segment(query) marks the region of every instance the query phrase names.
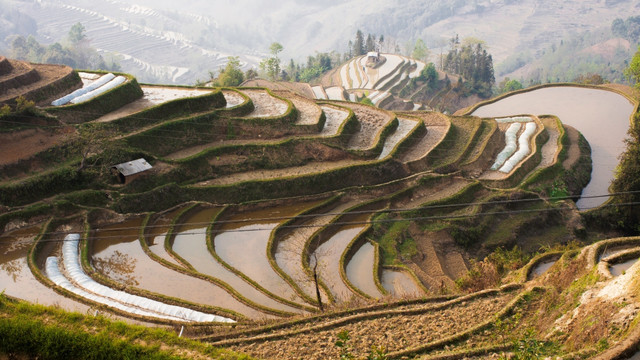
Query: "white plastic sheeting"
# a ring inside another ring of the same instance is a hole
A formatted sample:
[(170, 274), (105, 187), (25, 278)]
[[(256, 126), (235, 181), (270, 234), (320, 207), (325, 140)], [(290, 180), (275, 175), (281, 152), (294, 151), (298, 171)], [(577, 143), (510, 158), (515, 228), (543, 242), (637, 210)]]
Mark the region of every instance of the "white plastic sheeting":
[(506, 161), (499, 171), (505, 173), (510, 173), (515, 166), (521, 161), (529, 154), (531, 150), (529, 144), (531, 137), (536, 132), (537, 126), (535, 122), (529, 122), (525, 124), (525, 129), (518, 139), (518, 151)]
[(105, 84), (83, 95), (74, 98), (70, 100), (70, 103), (75, 104), (83, 102), (89, 100), (98, 96), (105, 92), (110, 90), (118, 86), (126, 81), (126, 78), (123, 76), (118, 76), (113, 79)]
[(157, 313), (153, 313), (112, 301), (111, 300), (86, 291), (70, 282), (60, 271), (58, 265), (58, 258), (54, 257), (47, 257), (45, 265), (45, 271), (49, 279), (53, 281), (57, 285), (77, 295), (95, 302), (113, 307), (122, 311), (138, 315), (153, 317), (176, 321), (184, 321), (183, 319), (161, 315)]
[[(170, 305), (154, 300), (112, 289), (96, 282), (83, 272), (79, 261), (78, 248), (80, 234), (70, 234), (65, 237), (62, 249), (64, 267), (70, 278), (82, 291), (92, 293), (105, 299), (101, 303), (118, 308), (121, 304), (127, 307), (132, 307), (151, 314), (145, 316), (151, 316), (168, 319), (177, 319), (181, 321), (208, 322), (234, 322), (234, 320), (216, 315), (208, 314), (178, 306)], [(77, 295), (85, 296), (82, 293)]]
[(506, 145), (504, 149), (497, 155), (496, 160), (492, 166), (490, 170), (498, 170), (505, 162), (517, 149), (516, 136), (521, 127), (520, 123), (517, 122), (510, 125), (510, 126), (505, 133)]
[(533, 119), (529, 117), (519, 116), (521, 117), (514, 117), (498, 118), (494, 119), (499, 123), (518, 122), (529, 122), (533, 121)]
[(71, 101), (77, 97), (81, 96), (90, 92), (106, 84), (115, 78), (115, 74), (109, 73), (102, 76), (95, 81), (88, 85), (82, 88), (78, 89), (67, 95), (58, 99), (54, 100), (50, 105), (56, 106), (60, 106), (65, 104)]

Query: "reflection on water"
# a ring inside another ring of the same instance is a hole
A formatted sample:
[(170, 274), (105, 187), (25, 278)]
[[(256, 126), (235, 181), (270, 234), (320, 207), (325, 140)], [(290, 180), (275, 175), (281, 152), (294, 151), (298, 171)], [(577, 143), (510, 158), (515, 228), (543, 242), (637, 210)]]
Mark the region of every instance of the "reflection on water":
[[(499, 117), (520, 114), (529, 114), (538, 115), (549, 114), (558, 116), (563, 123), (572, 126), (582, 133), (591, 146), (593, 168), (591, 181), (583, 191), (582, 196), (604, 195), (608, 193), (608, 188), (614, 176), (619, 156), (624, 151), (624, 140), (630, 124), (629, 120), (634, 109), (633, 104), (624, 97), (611, 91), (586, 88), (561, 86), (543, 88), (510, 96), (491, 104), (480, 106), (472, 115), (484, 117)], [(577, 201), (577, 206), (581, 209), (587, 209), (601, 205), (607, 198), (583, 199)]]
[(267, 254), (269, 241), (273, 230), (279, 225), (299, 213), (318, 204), (318, 202), (305, 202), (288, 206), (280, 206), (256, 211), (244, 212), (224, 219), (223, 221), (243, 221), (239, 223), (228, 223), (221, 226), (214, 239), (215, 251), (223, 260), (249, 277), (274, 294), (286, 299), (301, 303), (305, 302), (278, 273), (272, 267)]
[(541, 275), (547, 271), (552, 265), (556, 263), (557, 260), (552, 260), (554, 261), (549, 261), (538, 264), (531, 274), (531, 278), (535, 278)]
[[(183, 220), (183, 225), (176, 229), (176, 235), (173, 241), (172, 250), (188, 262), (199, 272), (216, 278), (225, 282), (245, 297), (258, 304), (274, 309), (293, 312), (297, 310), (287, 305), (278, 302), (261, 292), (249, 283), (234, 273), (230, 271), (217, 261), (209, 251), (206, 240), (206, 234), (207, 226), (221, 209), (216, 208), (206, 208), (198, 211)], [(243, 254), (248, 254), (255, 251), (247, 251), (248, 247), (243, 247)]]
[(123, 249), (119, 249), (117, 245), (135, 242), (137, 244), (140, 234), (140, 228), (144, 219), (140, 217), (121, 223), (105, 227), (96, 231), (95, 239), (93, 240), (94, 254), (92, 261), (93, 266), (101, 273), (118, 282), (128, 285), (139, 285), (136, 279), (136, 269), (137, 259), (133, 257)]
[(631, 259), (624, 262), (612, 265), (609, 270), (610, 270), (611, 274), (616, 277), (621, 275), (625, 273), (633, 264), (638, 261), (637, 257), (636, 259)]
[(147, 244), (150, 251), (161, 258), (181, 267), (181, 264), (168, 254), (164, 245), (166, 236), (170, 226), (174, 219), (184, 208), (179, 208), (175, 210), (164, 214), (158, 218), (151, 224), (147, 226), (148, 231), (146, 235)]
[(402, 271), (399, 271), (387, 269), (383, 269), (381, 278), (381, 282), (384, 287), (393, 297), (418, 296), (424, 293), (417, 285), (410, 275)]
[(346, 273), (349, 280), (354, 286), (370, 296), (374, 298), (379, 298), (381, 294), (374, 280), (374, 269), (375, 247), (367, 241), (358, 249), (346, 266)]
[(106, 258), (95, 258), (93, 264), (98, 271), (106, 275), (119, 282), (121, 282), (127, 285), (138, 285), (138, 283), (135, 279), (134, 273), (137, 260), (118, 250), (115, 250), (111, 255)]
[(38, 234), (40, 228), (34, 227), (14, 231), (9, 234), (0, 236), (0, 269), (4, 278), (9, 279), (14, 283), (17, 283), (19, 279), (26, 276), (29, 269), (24, 267), (26, 263), (22, 257), (26, 256), (30, 247)]
[(340, 274), (340, 259), (348, 244), (366, 227), (362, 225), (360, 226), (346, 226), (336, 233), (319, 247), (312, 255), (310, 259), (310, 265), (313, 270), (316, 263), (316, 258), (321, 279), (337, 299), (343, 301), (348, 301), (355, 295), (344, 282)]
[(34, 276), (28, 266), (27, 259), (28, 252), (39, 231), (37, 227), (22, 229), (0, 236), (0, 291), (8, 295), (34, 303), (53, 306), (59, 306), (65, 310), (72, 311), (86, 312), (90, 307), (60, 295), (52, 289), (47, 287), (38, 281)]
[(138, 242), (139, 228), (134, 228), (141, 225), (142, 219), (135, 219), (124, 223), (111, 225), (100, 230), (92, 240), (94, 253), (90, 255), (93, 263), (98, 259), (108, 259), (116, 252), (126, 254), (131, 258), (136, 260), (136, 264), (133, 270), (132, 275), (138, 283), (138, 288), (195, 303), (220, 307), (236, 311), (251, 318), (262, 318), (266, 315), (241, 303), (220, 287), (204, 280), (183, 274), (172, 270), (151, 259), (144, 251)]

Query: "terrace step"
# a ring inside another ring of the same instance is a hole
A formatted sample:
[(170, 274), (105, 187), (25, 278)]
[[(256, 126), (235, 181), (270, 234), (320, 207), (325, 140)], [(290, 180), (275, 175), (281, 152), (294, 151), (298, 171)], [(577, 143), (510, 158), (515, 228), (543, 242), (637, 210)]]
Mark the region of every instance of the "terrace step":
[(475, 326), (486, 322), (510, 305), (516, 294), (493, 291), (456, 299), (443, 303), (437, 303), (430, 305), (421, 305), (405, 306), (401, 309), (390, 309), (351, 315), (334, 320), (330, 318), (325, 321), (304, 322), (268, 328), (259, 333), (253, 332), (226, 340), (214, 341), (213, 345), (248, 353), (259, 358), (298, 359), (326, 359), (339, 357), (339, 348), (327, 345), (335, 342), (335, 334), (346, 330), (352, 338), (357, 340), (349, 343), (351, 352), (358, 358), (363, 357), (377, 344), (386, 343), (385, 347), (391, 354), (400, 353), (405, 349), (414, 349), (418, 352), (427, 344), (433, 344), (432, 348), (443, 348), (435, 345), (435, 341), (466, 332)]

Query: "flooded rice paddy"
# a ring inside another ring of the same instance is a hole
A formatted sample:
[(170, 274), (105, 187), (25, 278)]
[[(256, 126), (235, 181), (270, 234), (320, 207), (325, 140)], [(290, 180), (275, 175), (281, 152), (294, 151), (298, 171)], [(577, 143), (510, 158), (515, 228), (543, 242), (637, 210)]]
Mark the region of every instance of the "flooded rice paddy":
[[(563, 123), (572, 126), (582, 133), (591, 146), (593, 168), (591, 180), (583, 191), (582, 196), (591, 196), (606, 195), (610, 184), (614, 176), (619, 156), (624, 151), (624, 140), (630, 124), (630, 117), (634, 110), (634, 105), (623, 96), (611, 91), (597, 89), (567, 86), (542, 88), (509, 96), (490, 104), (484, 105), (475, 110), (471, 115), (483, 117), (499, 117), (520, 114), (528, 114), (539, 115), (549, 114), (558, 116)], [(606, 197), (600, 198), (581, 198), (577, 203), (578, 208), (584, 210), (599, 206), (606, 201)]]

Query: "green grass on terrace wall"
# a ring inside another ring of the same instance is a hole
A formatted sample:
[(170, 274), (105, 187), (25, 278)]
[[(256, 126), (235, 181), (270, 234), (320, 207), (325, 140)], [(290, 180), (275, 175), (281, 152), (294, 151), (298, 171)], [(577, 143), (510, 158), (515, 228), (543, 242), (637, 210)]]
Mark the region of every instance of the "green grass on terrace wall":
[(257, 180), (228, 185), (201, 187), (186, 186), (182, 187), (174, 183), (168, 184), (146, 192), (137, 194), (125, 195), (112, 206), (116, 211), (124, 213), (148, 210), (162, 210), (193, 199), (215, 203), (240, 203), (250, 201), (317, 194), (342, 189), (349, 187), (370, 185), (382, 183), (397, 179), (408, 175), (402, 164), (393, 160), (384, 160), (355, 165), (309, 175), (268, 180)]

